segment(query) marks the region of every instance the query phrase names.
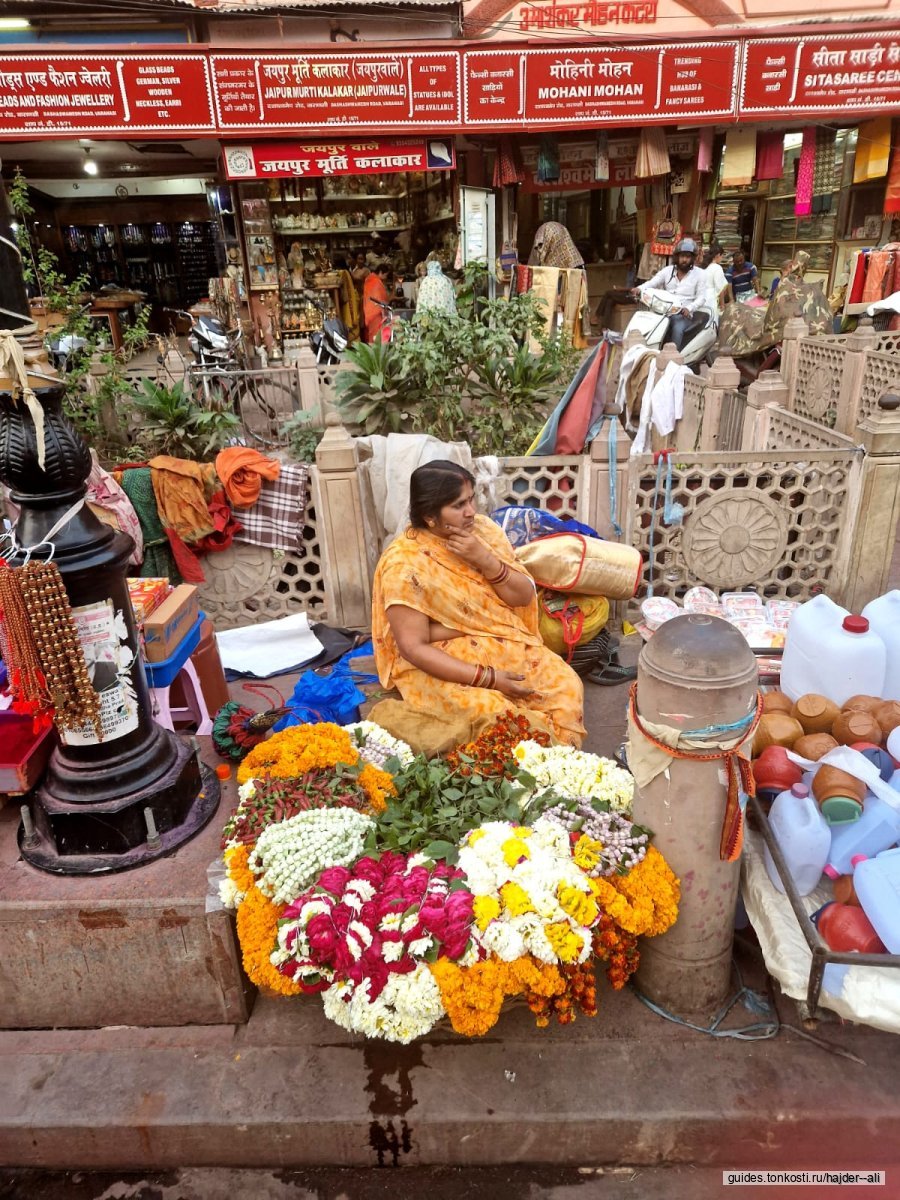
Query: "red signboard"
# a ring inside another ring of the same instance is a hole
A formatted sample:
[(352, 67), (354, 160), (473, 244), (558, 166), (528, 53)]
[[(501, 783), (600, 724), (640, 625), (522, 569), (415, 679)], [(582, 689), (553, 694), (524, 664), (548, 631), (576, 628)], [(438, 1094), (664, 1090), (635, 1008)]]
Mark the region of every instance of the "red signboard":
[(211, 55), (212, 74), (219, 125), (222, 130), (249, 130), (339, 127), (398, 128), (458, 126), (460, 118), (460, 54), (455, 51), (379, 53), (355, 51), (347, 54)]
[(739, 114), (752, 114), (797, 116), (804, 113), (840, 115), (846, 112), (882, 112), (900, 106), (900, 38), (872, 33), (831, 36), (811, 32), (809, 36), (751, 41), (746, 44), (739, 102)]
[(158, 131), (209, 134), (215, 127), (206, 58), (196, 54), (64, 54), (51, 56), (3, 54), (0, 58), (0, 134), (60, 135)]
[(487, 50), (466, 52), (464, 120), (473, 126), (554, 125), (572, 127), (582, 123), (625, 121), (692, 121), (732, 116), (734, 109), (738, 63), (738, 42), (720, 42), (713, 44), (681, 44), (542, 50)]
[(266, 142), (240, 146), (231, 144), (223, 149), (226, 175), (229, 180), (351, 176), (409, 171), (452, 170), (456, 165), (453, 138), (411, 139), (374, 138), (357, 142)]

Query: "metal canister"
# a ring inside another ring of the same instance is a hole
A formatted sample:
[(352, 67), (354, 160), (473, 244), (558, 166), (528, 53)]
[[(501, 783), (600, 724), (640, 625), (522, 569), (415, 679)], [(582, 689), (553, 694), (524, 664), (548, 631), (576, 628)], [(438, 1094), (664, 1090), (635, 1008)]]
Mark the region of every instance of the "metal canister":
[[(686, 614), (664, 623), (643, 648), (638, 665), (636, 714), (642, 725), (663, 726), (667, 741), (674, 730), (686, 742), (685, 757), (675, 756), (648, 782), (635, 786), (634, 819), (654, 832), (654, 843), (682, 882), (678, 922), (664, 935), (643, 940), (636, 984), (649, 999), (681, 1015), (714, 1012), (729, 995), (734, 921), (739, 882), (740, 862), (721, 861), (720, 848), (728, 794), (728, 774), (723, 757), (706, 760), (690, 755), (717, 752), (717, 743), (737, 747), (751, 734), (758, 689), (757, 663), (743, 635), (725, 620), (704, 614)], [(640, 735), (630, 747), (630, 761), (640, 749)]]

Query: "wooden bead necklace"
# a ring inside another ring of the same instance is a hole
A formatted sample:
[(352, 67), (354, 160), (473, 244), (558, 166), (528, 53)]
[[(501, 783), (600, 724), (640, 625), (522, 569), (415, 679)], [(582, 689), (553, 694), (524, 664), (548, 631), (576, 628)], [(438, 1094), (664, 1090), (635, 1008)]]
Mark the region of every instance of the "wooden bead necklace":
[(0, 646), (9, 670), (9, 681), (13, 699), (13, 711), (32, 715), (36, 729), (49, 723), (53, 714), (53, 706), (19, 585), (20, 572), (9, 567), (5, 560), (0, 559)]
[(78, 732), (87, 724), (92, 725), (98, 738), (102, 738), (100, 709), (101, 700), (91, 681), (62, 577), (55, 562), (33, 561), (18, 570), (0, 570), (0, 601), (6, 614), (13, 613), (13, 622), (7, 621), (7, 635), (11, 645), (15, 644), (14, 656), (20, 664), (24, 662), (28, 673), (29, 700), (33, 698), (35, 687), (43, 681), (42, 699), (52, 707), (54, 721), (60, 730)]

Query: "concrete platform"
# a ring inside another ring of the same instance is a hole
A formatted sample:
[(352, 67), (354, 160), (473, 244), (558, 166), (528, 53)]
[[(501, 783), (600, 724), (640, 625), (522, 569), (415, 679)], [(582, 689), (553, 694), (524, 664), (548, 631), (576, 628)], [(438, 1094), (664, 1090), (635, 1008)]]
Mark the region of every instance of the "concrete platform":
[[(633, 1196), (646, 1200), (713, 1195), (723, 1168), (832, 1167), (887, 1169), (900, 1161), (900, 1040), (878, 1031), (822, 1020), (812, 1042), (803, 1037), (794, 1003), (778, 1000), (779, 1036), (763, 1042), (713, 1038), (659, 1018), (630, 993), (601, 988), (599, 1018), (538, 1031), (526, 1009), (508, 1012), (487, 1038), (470, 1042), (443, 1031), (409, 1047), (358, 1041), (324, 1019), (319, 1000), (259, 997), (251, 1009), (233, 981), (233, 944), (225, 951), (227, 988), (207, 957), (214, 938), (204, 907), (207, 865), (217, 854), (219, 819), (172, 858), (134, 872), (93, 880), (62, 880), (24, 868), (8, 851), (16, 814), (0, 813), (0, 916), (18, 921), (20, 945), (14, 961), (0, 962), (0, 1014), (33, 1026), (68, 1002), (69, 1024), (91, 1009), (102, 1028), (25, 1028), (0, 1032), (0, 1165), (60, 1170), (169, 1172), (145, 1194), (158, 1197), (281, 1196), (274, 1183), (290, 1184), (297, 1195), (341, 1195), (336, 1179), (319, 1189), (307, 1168), (412, 1167), (376, 1192), (347, 1186), (346, 1196), (433, 1194), (428, 1168), (514, 1165), (520, 1183), (478, 1195)], [(622, 739), (627, 688), (586, 686), (588, 748), (609, 755)], [(753, 937), (739, 936), (737, 947), (743, 980), (762, 994), (769, 986)], [(103, 938), (137, 934), (147, 962), (128, 956), (136, 983), (129, 985), (112, 941), (96, 942), (102, 928)], [(536, 1163), (587, 1174), (562, 1174), (550, 1192), (528, 1191), (521, 1174)], [(0, 1196), (70, 1195), (68, 1190), (40, 1192), (13, 1177), (10, 1191), (0, 1177)], [(87, 925), (95, 923), (78, 962), (65, 956), (70, 935)], [(758, 1023), (760, 1015), (738, 1004), (726, 1024), (732, 1028)], [(203, 1176), (211, 1168), (240, 1168), (247, 1187), (228, 1185), (229, 1173)], [(208, 1179), (211, 1191), (179, 1189), (182, 1178)], [(26, 963), (26, 952), (50, 965), (41, 975)], [(446, 1195), (471, 1196), (466, 1175)], [(68, 904), (68, 930), (54, 928)], [(635, 658), (639, 645), (631, 640), (623, 657)], [(41, 997), (38, 977), (52, 996)]]

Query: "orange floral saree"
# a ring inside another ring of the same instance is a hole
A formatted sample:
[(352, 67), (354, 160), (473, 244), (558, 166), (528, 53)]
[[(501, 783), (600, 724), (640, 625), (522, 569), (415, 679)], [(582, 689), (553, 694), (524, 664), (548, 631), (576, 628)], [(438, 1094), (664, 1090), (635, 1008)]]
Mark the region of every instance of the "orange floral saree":
[[(559, 742), (580, 746), (585, 734), (583, 723), (583, 685), (577, 674), (542, 642), (538, 629), (537, 599), (522, 608), (510, 608), (485, 582), (481, 574), (453, 554), (442, 540), (424, 530), (409, 529), (387, 548), (379, 561), (374, 578), (372, 630), (376, 665), (382, 686), (399, 690), (404, 706), (386, 702), (370, 714), (372, 720), (389, 722), (389, 731), (419, 744), (412, 747), (431, 754), (446, 747), (434, 744), (450, 729), (462, 741), (478, 733), (509, 708), (521, 711), (534, 728), (546, 731)], [(516, 701), (496, 691), (441, 681), (403, 660), (386, 617), (391, 605), (402, 605), (425, 614), (430, 620), (460, 632), (462, 636), (433, 644), (458, 660), (475, 665), (481, 663), (524, 676), (537, 693)], [(477, 516), (475, 533), (501, 561), (519, 567), (512, 548), (504, 534), (489, 518)], [(391, 716), (403, 708), (402, 730)], [(421, 716), (421, 736), (415, 737), (416, 717)]]

